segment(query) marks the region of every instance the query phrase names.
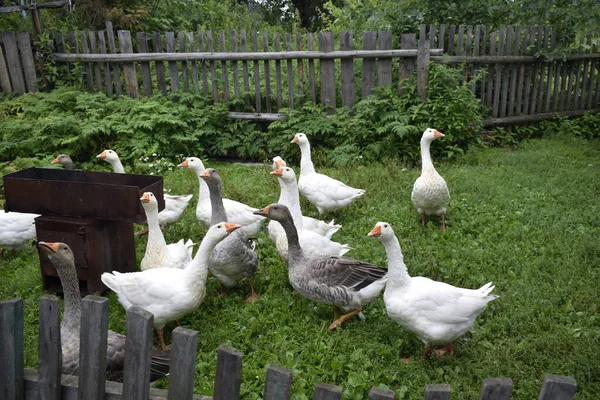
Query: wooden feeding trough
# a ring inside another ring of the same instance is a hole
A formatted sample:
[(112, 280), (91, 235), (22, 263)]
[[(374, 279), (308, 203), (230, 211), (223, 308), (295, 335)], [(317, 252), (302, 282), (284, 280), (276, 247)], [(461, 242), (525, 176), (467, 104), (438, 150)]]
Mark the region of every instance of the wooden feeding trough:
[[(143, 192), (152, 191), (159, 202), (159, 210), (164, 209), (163, 188), (162, 177), (157, 176), (40, 168), (29, 168), (3, 176), (6, 202), (4, 210), (41, 214), (36, 220), (36, 232), (38, 241), (63, 242), (69, 244), (74, 253), (77, 271), (82, 294), (107, 290), (100, 279), (101, 273), (109, 271), (129, 272), (136, 270), (136, 264), (133, 222), (140, 223), (146, 220), (144, 211), (139, 200)], [(44, 289), (61, 293), (62, 289), (56, 270), (45, 254), (40, 253), (40, 265)]]

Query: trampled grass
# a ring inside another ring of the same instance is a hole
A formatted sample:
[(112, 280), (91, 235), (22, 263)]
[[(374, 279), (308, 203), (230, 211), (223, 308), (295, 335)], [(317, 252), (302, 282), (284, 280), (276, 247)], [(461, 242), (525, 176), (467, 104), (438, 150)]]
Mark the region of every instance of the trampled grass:
[[(355, 249), (347, 255), (386, 266), (384, 246), (366, 235), (377, 221), (391, 222), (399, 238), (409, 272), (463, 287), (476, 288), (492, 280), (500, 298), (490, 304), (477, 321), (474, 332), (460, 339), (453, 358), (421, 359), (423, 346), (416, 338), (387, 317), (382, 298), (364, 308), (366, 320), (352, 319), (336, 332), (326, 330), (332, 319), (332, 309), (295, 295), (287, 281), (287, 270), (265, 232), (257, 239), (261, 265), (254, 281), (261, 300), (250, 305), (243, 301), (249, 291), (244, 281), (225, 298), (218, 297), (219, 284), (210, 276), (207, 297), (200, 309), (181, 320), (184, 326), (199, 331), (195, 392), (211, 395), (216, 365), (216, 349), (225, 342), (243, 352), (242, 396), (248, 399), (262, 398), (266, 365), (275, 363), (292, 370), (294, 399), (312, 398), (314, 383), (323, 382), (343, 386), (345, 399), (364, 399), (372, 385), (392, 388), (400, 399), (422, 399), (425, 383), (450, 383), (454, 399), (477, 398), (484, 377), (511, 377), (514, 382), (513, 399), (537, 399), (544, 374), (570, 375), (578, 381), (578, 399), (600, 399), (600, 295), (598, 289), (600, 262), (600, 144), (566, 137), (525, 141), (515, 150), (473, 148), (466, 156), (452, 162), (436, 162), (437, 169), (448, 182), (452, 198), (448, 214), (448, 231), (441, 232), (436, 218), (423, 228), (410, 202), (410, 191), (419, 171), (395, 163), (342, 169), (319, 169), (368, 193), (352, 206), (332, 215), (344, 228), (333, 237)], [(36, 368), (38, 298), (43, 294), (36, 251), (29, 247), (12, 256), (2, 256), (0, 298), (24, 298), (26, 366)], [(268, 166), (244, 166), (207, 161), (206, 165), (220, 169), (225, 195), (260, 208), (278, 200), (278, 185)], [(199, 242), (205, 232), (194, 216), (195, 198), (180, 223), (166, 229), (167, 242), (189, 237)], [(197, 193), (197, 179), (189, 170), (167, 172), (164, 185), (174, 193)], [(125, 331), (125, 314), (115, 296), (110, 294), (110, 329)], [(144, 252), (145, 238), (137, 239), (138, 262)], [(316, 216), (315, 208), (303, 202), (303, 213)], [(406, 356), (413, 360), (409, 365), (399, 361)], [(297, 160), (287, 160), (289, 165), (297, 167)]]

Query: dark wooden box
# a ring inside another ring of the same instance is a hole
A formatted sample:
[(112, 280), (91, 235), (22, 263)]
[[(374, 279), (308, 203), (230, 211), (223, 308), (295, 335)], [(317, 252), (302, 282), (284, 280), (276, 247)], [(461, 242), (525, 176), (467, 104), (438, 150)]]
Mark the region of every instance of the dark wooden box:
[(136, 222), (141, 224), (146, 218), (139, 199), (144, 192), (153, 192), (159, 202), (159, 211), (164, 209), (163, 186), (162, 177), (158, 176), (86, 171), (80, 170), (67, 170), (33, 167), (3, 176), (6, 203), (4, 210), (40, 214), (46, 216), (88, 217), (104, 220)]
[[(63, 242), (69, 245), (73, 252), (82, 295), (86, 295), (95, 292), (102, 292), (107, 289), (101, 281), (99, 276), (104, 272), (110, 272), (114, 270), (121, 272), (129, 272), (137, 270), (136, 263), (133, 224), (129, 222), (99, 220), (92, 218), (82, 218), (42, 216), (36, 218), (36, 226), (37, 240), (48, 242)], [(62, 287), (56, 270), (45, 253), (40, 252), (40, 265), (44, 289), (53, 292), (62, 293)]]

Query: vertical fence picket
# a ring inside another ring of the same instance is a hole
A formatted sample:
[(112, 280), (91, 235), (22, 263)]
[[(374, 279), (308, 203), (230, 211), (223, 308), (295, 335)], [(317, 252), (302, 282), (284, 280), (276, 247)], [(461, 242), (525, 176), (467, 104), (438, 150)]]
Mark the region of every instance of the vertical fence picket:
[[(200, 92), (198, 76), (198, 70), (196, 61), (190, 61), (191, 67), (191, 72), (190, 72), (194, 89), (194, 93), (198, 94)], [(194, 32), (187, 32), (187, 36), (189, 51), (192, 52), (196, 52), (197, 50), (194, 38)], [(237, 68), (237, 63), (236, 66)]]
[[(353, 59), (341, 59), (341, 84), (342, 106), (350, 108), (354, 107), (355, 98), (354, 75), (354, 63)], [(353, 36), (351, 31), (342, 31), (340, 34), (340, 50), (345, 51), (349, 51), (353, 50)]]
[(539, 398), (539, 400), (573, 400), (577, 388), (577, 384), (576, 380), (568, 376), (545, 375)]
[(38, 364), (38, 382), (39, 398), (46, 400), (59, 400), (61, 395), (62, 352), (60, 330), (60, 304), (58, 298), (53, 295), (43, 295), (40, 300), (39, 327), (39, 332), (38, 353), (39, 357)]
[[(576, 104), (576, 100), (577, 94), (573, 92), (574, 88), (576, 90), (579, 84), (581, 76), (581, 61), (570, 61), (570, 69), (567, 90), (567, 96), (565, 108), (567, 111), (575, 109)], [(579, 43), (578, 54), (582, 54), (582, 43)]]
[[(282, 80), (281, 63), (280, 59), (275, 61), (276, 81), (277, 103), (278, 110), (282, 108)], [(278, 32), (274, 32), (274, 52), (280, 52), (281, 50), (280, 37)]]
[(38, 90), (37, 85), (37, 81), (33, 50), (32, 49), (29, 33), (24, 31), (25, 32), (17, 32), (17, 38), (23, 69), (25, 84), (27, 92), (35, 92)]
[(381, 388), (379, 387), (374, 387), (370, 390), (369, 395), (369, 400), (394, 400), (395, 396), (395, 394), (393, 390)]
[[(524, 85), (526, 72), (530, 72), (533, 66), (527, 66), (523, 63), (519, 63), (515, 68), (518, 73), (518, 80), (516, 84), (515, 92), (513, 94), (515, 101), (515, 106), (514, 115), (521, 115), (524, 101), (528, 96), (530, 87), (525, 88)], [(519, 25), (517, 28), (520, 38), (517, 39), (518, 51), (514, 53), (518, 55), (523, 55), (529, 43), (529, 33), (526, 27), (523, 31)]]
[(214, 392), (213, 396), (214, 400), (234, 400), (239, 399), (241, 380), (242, 358), (242, 354), (236, 349), (226, 345), (220, 345), (217, 356), (217, 368), (215, 380)]
[[(158, 90), (162, 92), (164, 96), (167, 94), (164, 63), (163, 61), (155, 61), (155, 66), (157, 78), (157, 84)], [(163, 51), (161, 34), (159, 32), (155, 32), (152, 37), (153, 45), (153, 53), (162, 53)]]
[(171, 360), (169, 374), (169, 387), (168, 400), (191, 400), (193, 396), (195, 366), (196, 360), (198, 341), (198, 332), (193, 330), (178, 327), (173, 330), (172, 339)]
[[(184, 60), (181, 63), (183, 86), (184, 92), (190, 92), (189, 79), (189, 72), (188, 61)], [(181, 31), (178, 33), (179, 51), (181, 53), (186, 53), (186, 36), (185, 32)]]
[(450, 385), (446, 384), (427, 384), (425, 388), (424, 400), (450, 400)]
[[(317, 102), (316, 93), (316, 82), (315, 77), (314, 60), (310, 59), (308, 62), (309, 73), (310, 93), (312, 102), (315, 103)], [(308, 32), (307, 37), (307, 45), (308, 51), (313, 51), (313, 34)]]
[[(515, 101), (517, 93), (517, 80), (519, 73), (519, 65), (515, 63), (508, 68), (510, 72), (510, 84), (508, 94), (507, 93), (508, 99), (507, 110), (505, 115), (510, 116), (514, 115)], [(521, 39), (521, 26), (517, 26), (510, 31), (514, 33), (510, 42), (511, 49), (509, 54), (515, 55), (519, 55), (519, 50)]]
[[(271, 83), (270, 64), (269, 60), (264, 60), (263, 66), (264, 72), (265, 88), (266, 112), (270, 113), (272, 112), (271, 99)], [(268, 31), (263, 31), (262, 35), (263, 49), (264, 53), (269, 51), (268, 36)]]
[[(287, 72), (287, 77), (288, 99), (288, 107), (293, 110), (294, 106), (294, 79), (292, 59), (288, 59), (286, 62)], [(289, 52), (292, 50), (291, 45), (291, 35), (286, 33), (286, 51)]]
[(449, 28), (448, 35), (448, 40), (447, 44), (446, 49), (447, 54), (452, 55), (456, 55), (454, 42), (455, 40), (456, 26), (452, 24)]
[[(127, 96), (134, 98), (138, 98), (138, 90), (137, 75), (135, 66), (135, 62), (123, 62), (123, 68), (126, 86)], [(126, 54), (133, 53), (133, 49), (130, 32), (128, 31), (120, 30), (118, 32), (118, 36), (120, 48), (122, 54)]]
[[(79, 49), (80, 47), (77, 40), (77, 36), (75, 31), (70, 31), (67, 35), (67, 42), (69, 46), (71, 53), (80, 53)], [(85, 75), (84, 66), (80, 62), (78, 67), (79, 73), (78, 72), (79, 79), (78, 83), (82, 89), (84, 86), (84, 79)], [(109, 24), (107, 21), (107, 27)], [(113, 45), (114, 47), (114, 40)]]
[[(512, 67), (507, 65), (508, 66), (502, 66), (501, 79), (501, 88), (500, 90), (501, 94), (499, 104), (499, 111), (498, 115), (501, 117), (505, 117), (507, 114), (509, 91), (509, 83), (511, 79), (512, 73)], [(504, 42), (504, 47), (502, 55), (510, 56), (512, 54), (513, 46), (513, 30), (512, 26), (506, 26), (505, 30), (506, 29), (503, 42)]]
[[(249, 80), (248, 61), (242, 61), (243, 78), (244, 82), (245, 99), (246, 107), (250, 107), (250, 87)], [(240, 40), (241, 52), (247, 52), (247, 44), (246, 46), (247, 37), (245, 29), (242, 29), (240, 33)]]
[[(333, 113), (336, 107), (335, 61), (331, 59), (321, 59), (320, 64), (321, 92), (321, 103), (325, 106), (326, 112)], [(334, 51), (334, 37), (332, 32), (319, 32), (319, 51), (324, 53)]]
[[(261, 95), (260, 74), (259, 61), (254, 59), (253, 64), (254, 91), (255, 105), (255, 111), (258, 113), (262, 112), (262, 99)], [(252, 31), (251, 35), (252, 45), (252, 52), (258, 52), (257, 35), (256, 31)]]
[(554, 111), (563, 111), (565, 108), (565, 99), (567, 96), (566, 90), (569, 71), (571, 66), (568, 62), (563, 61), (559, 63), (560, 69), (560, 75), (557, 69), (557, 79), (560, 79), (560, 84), (557, 89), (555, 85), (553, 97)]
[[(114, 35), (113, 27), (111, 22), (107, 20), (106, 25), (106, 31), (109, 50), (112, 55), (117, 53), (116, 49), (116, 45)], [(120, 74), (120, 69), (117, 63), (111, 64), (113, 74), (113, 82), (115, 89), (116, 93), (120, 96), (122, 94), (122, 90)]]
[[(87, 85), (88, 89), (92, 89), (94, 85), (93, 78), (93, 74), (92, 63), (88, 62), (85, 65), (85, 73)], [(88, 40), (86, 31), (83, 30), (79, 32), (81, 47), (81, 53), (88, 54), (89, 52)]]
[[(501, 89), (503, 70), (502, 64), (496, 63), (494, 66), (495, 75), (494, 80), (494, 91), (492, 107), (492, 116), (495, 118), (499, 116)], [(500, 56), (504, 54), (505, 48), (504, 44), (505, 42), (506, 30), (506, 26), (501, 26), (496, 37), (498, 38), (497, 49), (496, 55)]]
[(427, 92), (428, 80), (429, 72), (428, 67), (430, 56), (429, 40), (426, 39), (425, 32), (425, 25), (421, 25), (420, 30), (418, 50), (417, 65), (417, 89), (420, 99), (424, 102), (427, 98)]
[[(594, 86), (595, 81), (600, 82), (600, 80), (596, 71), (596, 67), (597, 63), (596, 59), (593, 59), (590, 64), (590, 75), (588, 92), (587, 107), (585, 108), (590, 109), (594, 105), (598, 104), (598, 96), (600, 95), (598, 92), (598, 88), (596, 88), (596, 92), (594, 91), (595, 85)], [(592, 52), (596, 53), (597, 49), (597, 45), (595, 43), (592, 48)], [(596, 79), (593, 78), (596, 77)], [(595, 97), (595, 102), (594, 100)]]
[[(552, 97), (553, 93), (557, 93), (553, 90), (557, 87), (556, 77), (557, 77), (556, 73), (559, 67), (559, 64), (549, 64), (548, 70), (547, 81), (546, 99), (545, 103), (544, 112), (550, 112), (552, 109)], [(548, 38), (546, 42), (552, 49), (556, 40), (555, 33), (553, 29), (549, 34)]]
[[(366, 58), (362, 60), (362, 96), (363, 98), (373, 94), (373, 89), (375, 86), (375, 59), (371, 58)], [(376, 46), (377, 32), (368, 31), (363, 33), (363, 50), (375, 50)]]
[[(0, 45), (0, 87), (3, 91), (7, 93), (12, 91), (12, 87), (9, 76), (9, 71), (5, 54), (3, 49)], [(1, 41), (1, 36), (0, 39)]]
[[(465, 39), (465, 56), (470, 56), (472, 52), (472, 47), (473, 33), (472, 26), (467, 26), (466, 30)], [(466, 85), (473, 76), (474, 66), (472, 65), (464, 65), (464, 84)]]
[(334, 385), (323, 383), (316, 383), (314, 393), (313, 400), (341, 400), (342, 396), (342, 387)]
[[(223, 98), (225, 102), (229, 102), (230, 98), (229, 87), (229, 79), (227, 62), (223, 59), (221, 62), (221, 71), (223, 87)], [(219, 33), (219, 49), (221, 53), (226, 53), (225, 37), (225, 33), (222, 29)]]
[(440, 27), (438, 35), (438, 47), (443, 49), (445, 53), (447, 53), (446, 48), (446, 44), (445, 40), (446, 30), (447, 27), (446, 24), (441, 24)]
[[(239, 79), (239, 66), (238, 61), (232, 61), (233, 78), (234, 90), (234, 95), (236, 100), (240, 98)], [(230, 36), (231, 52), (234, 53), (238, 52), (237, 39), (237, 34), (236, 30), (231, 30)]]
[[(481, 33), (481, 25), (477, 25), (475, 28), (475, 32), (474, 37), (472, 54), (476, 57), (480, 55)], [(477, 93), (477, 86), (478, 82), (475, 78), (478, 73), (478, 69), (476, 65), (473, 65), (472, 71), (471, 82), (471, 90), (473, 93)]]
[[(399, 79), (398, 94), (403, 95), (405, 91), (404, 83), (405, 79), (409, 78), (415, 68), (415, 58), (411, 57), (404, 57), (400, 58), (399, 65)], [(401, 34), (401, 49), (405, 50), (410, 49), (416, 48), (416, 34)]]
[(23, 336), (23, 300), (16, 298), (0, 302), (0, 399), (23, 400), (24, 396), (24, 359)]
[[(152, 79), (149, 62), (142, 62), (140, 63), (142, 75), (142, 81), (144, 88), (144, 96), (151, 96), (153, 91), (152, 84)], [(149, 52), (146, 33), (142, 32), (137, 32), (137, 37), (138, 53), (147, 53)]]
[[(392, 86), (392, 58), (379, 58), (377, 62), (378, 64), (378, 86)], [(379, 45), (379, 50), (392, 50), (392, 38), (391, 31), (381, 31), (378, 33)], [(430, 39), (433, 40), (433, 37)]]
[(457, 35), (457, 42), (455, 51), (455, 55), (459, 56), (463, 56), (465, 55), (464, 40), (465, 30), (465, 26), (463, 25), (459, 25)]
[[(544, 86), (545, 64), (544, 62), (535, 63), (533, 75), (533, 87), (532, 92), (531, 105), (528, 113), (537, 113), (541, 112), (544, 95)], [(535, 40), (535, 53), (539, 52), (544, 47), (548, 37), (548, 32), (542, 27), (538, 27), (536, 30), (537, 36), (537, 40)]]
[(78, 384), (80, 400), (103, 400), (105, 396), (106, 364), (107, 341), (108, 325), (108, 308), (109, 302), (107, 298), (89, 295), (82, 300), (82, 310), (80, 340), (79, 375)]
[[(214, 102), (218, 102), (219, 98), (217, 83), (216, 69), (215, 62), (211, 60), (209, 63), (210, 67), (210, 72), (212, 89), (213, 99)], [(206, 38), (206, 44), (208, 52), (212, 53), (214, 52), (214, 48), (212, 34), (210, 30), (205, 32)]]
[(126, 339), (125, 356), (123, 376), (123, 398), (129, 400), (147, 400), (149, 395), (150, 365), (150, 357), (153, 328), (153, 314), (136, 307), (132, 307), (127, 311), (126, 330)]
[[(102, 79), (101, 78), (100, 63), (94, 63), (94, 69), (95, 85), (98, 91), (103, 91)], [(90, 48), (90, 54), (98, 54), (97, 47), (95, 31), (88, 31)]]
[(291, 395), (292, 375), (290, 371), (282, 367), (272, 364), (267, 367), (264, 394), (264, 400), (285, 400), (289, 399)]
[[(304, 62), (302, 58), (297, 59), (298, 83), (298, 87), (297, 87), (299, 98), (300, 103), (304, 103), (305, 99), (304, 98), (305, 94), (304, 83)], [(302, 34), (298, 32), (296, 35), (296, 51), (302, 51)]]
[[(104, 78), (106, 86), (106, 89), (108, 97), (112, 97), (113, 93), (113, 85), (111, 76), (110, 63), (105, 62), (103, 67), (104, 73)], [(107, 48), (106, 44), (105, 31), (98, 31), (98, 37), (99, 49), (101, 54), (107, 54)]]
[(434, 24), (430, 24), (429, 29), (429, 34), (430, 48), (435, 48), (436, 44), (436, 27)]
[(511, 396), (513, 385), (512, 379), (508, 378), (488, 378), (483, 380), (482, 387), (480, 394), (480, 400), (509, 400)]
[[(203, 95), (208, 96), (209, 91), (208, 87), (208, 83), (207, 60), (203, 60), (201, 63), (201, 70), (203, 90)], [(206, 52), (206, 46), (204, 38), (204, 35), (202, 31), (198, 31), (197, 34), (198, 35), (199, 49), (200, 52)]]
[[(575, 95), (574, 110), (585, 109), (586, 94), (589, 63), (589, 60), (583, 60), (578, 71), (577, 84), (575, 88)], [(585, 54), (589, 54), (591, 47), (591, 37), (588, 36), (586, 40), (585, 44), (582, 48), (581, 53)], [(581, 76), (578, 74), (581, 73)]]
[[(170, 84), (171, 92), (177, 92), (179, 89), (179, 79), (177, 63), (176, 61), (168, 61), (169, 68)], [(174, 32), (165, 32), (166, 52), (169, 53), (176, 53), (176, 45), (175, 36)]]

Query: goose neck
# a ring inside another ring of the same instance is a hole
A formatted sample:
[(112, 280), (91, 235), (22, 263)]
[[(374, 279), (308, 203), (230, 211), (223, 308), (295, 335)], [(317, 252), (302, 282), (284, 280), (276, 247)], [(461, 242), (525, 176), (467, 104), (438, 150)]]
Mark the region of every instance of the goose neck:
[(115, 160), (111, 162), (111, 164), (113, 168), (113, 172), (118, 173), (125, 173), (124, 167), (123, 166), (120, 160)]
[(396, 236), (392, 236), (381, 241), (385, 247), (388, 263), (388, 282), (396, 286), (404, 286), (409, 283), (410, 279), (403, 257), (400, 245)]
[(158, 210), (154, 208), (150, 209), (145, 208), (147, 220), (148, 228), (148, 244), (151, 244), (155, 246), (167, 246), (166, 241), (162, 232), (161, 229), (158, 218)]
[(185, 283), (192, 286), (199, 284), (197, 282), (206, 282), (208, 274), (208, 267), (210, 255), (218, 243), (215, 239), (207, 235), (202, 241), (195, 256), (188, 266), (184, 269), (184, 273), (186, 276)]
[(281, 194), (279, 203), (283, 204), (287, 206), (292, 216), (295, 227), (299, 231), (303, 229), (303, 225), (299, 194), (297, 183), (295, 179), (288, 181), (284, 181), (280, 179), (281, 190), (282, 194)]
[(431, 141), (423, 138), (420, 143), (422, 163), (422, 174), (435, 171), (430, 153), (430, 149)]
[(297, 229), (293, 221), (291, 214), (288, 214), (288, 217), (282, 220), (278, 221), (284, 229), (286, 235), (288, 247), (288, 261), (289, 268), (292, 268), (293, 266), (292, 260), (301, 260), (304, 256), (303, 251), (299, 243), (299, 238)]
[(223, 202), (221, 191), (221, 186), (219, 182), (213, 182), (209, 185), (207, 185), (209, 190), (209, 194), (211, 205), (211, 220), (210, 225), (212, 226), (220, 222), (227, 221), (227, 216), (225, 208)]
[(311, 157), (311, 150), (309, 141), (299, 145), (301, 152), (301, 161), (300, 165), (301, 169), (300, 175), (304, 175), (316, 172), (315, 171), (314, 166)]
[(61, 325), (72, 327), (80, 325), (82, 303), (81, 298), (78, 279), (75, 264), (67, 265), (65, 261), (62, 265), (56, 268), (62, 285), (64, 297), (64, 313)]
[(198, 206), (199, 208), (201, 203), (207, 204), (205, 203), (209, 201), (210, 201), (209, 196), (210, 196), (209, 191), (209, 189), (207, 183), (199, 176), (204, 172), (204, 168), (196, 168), (198, 169), (194, 169), (194, 170), (198, 177), (199, 185), (199, 193)]

